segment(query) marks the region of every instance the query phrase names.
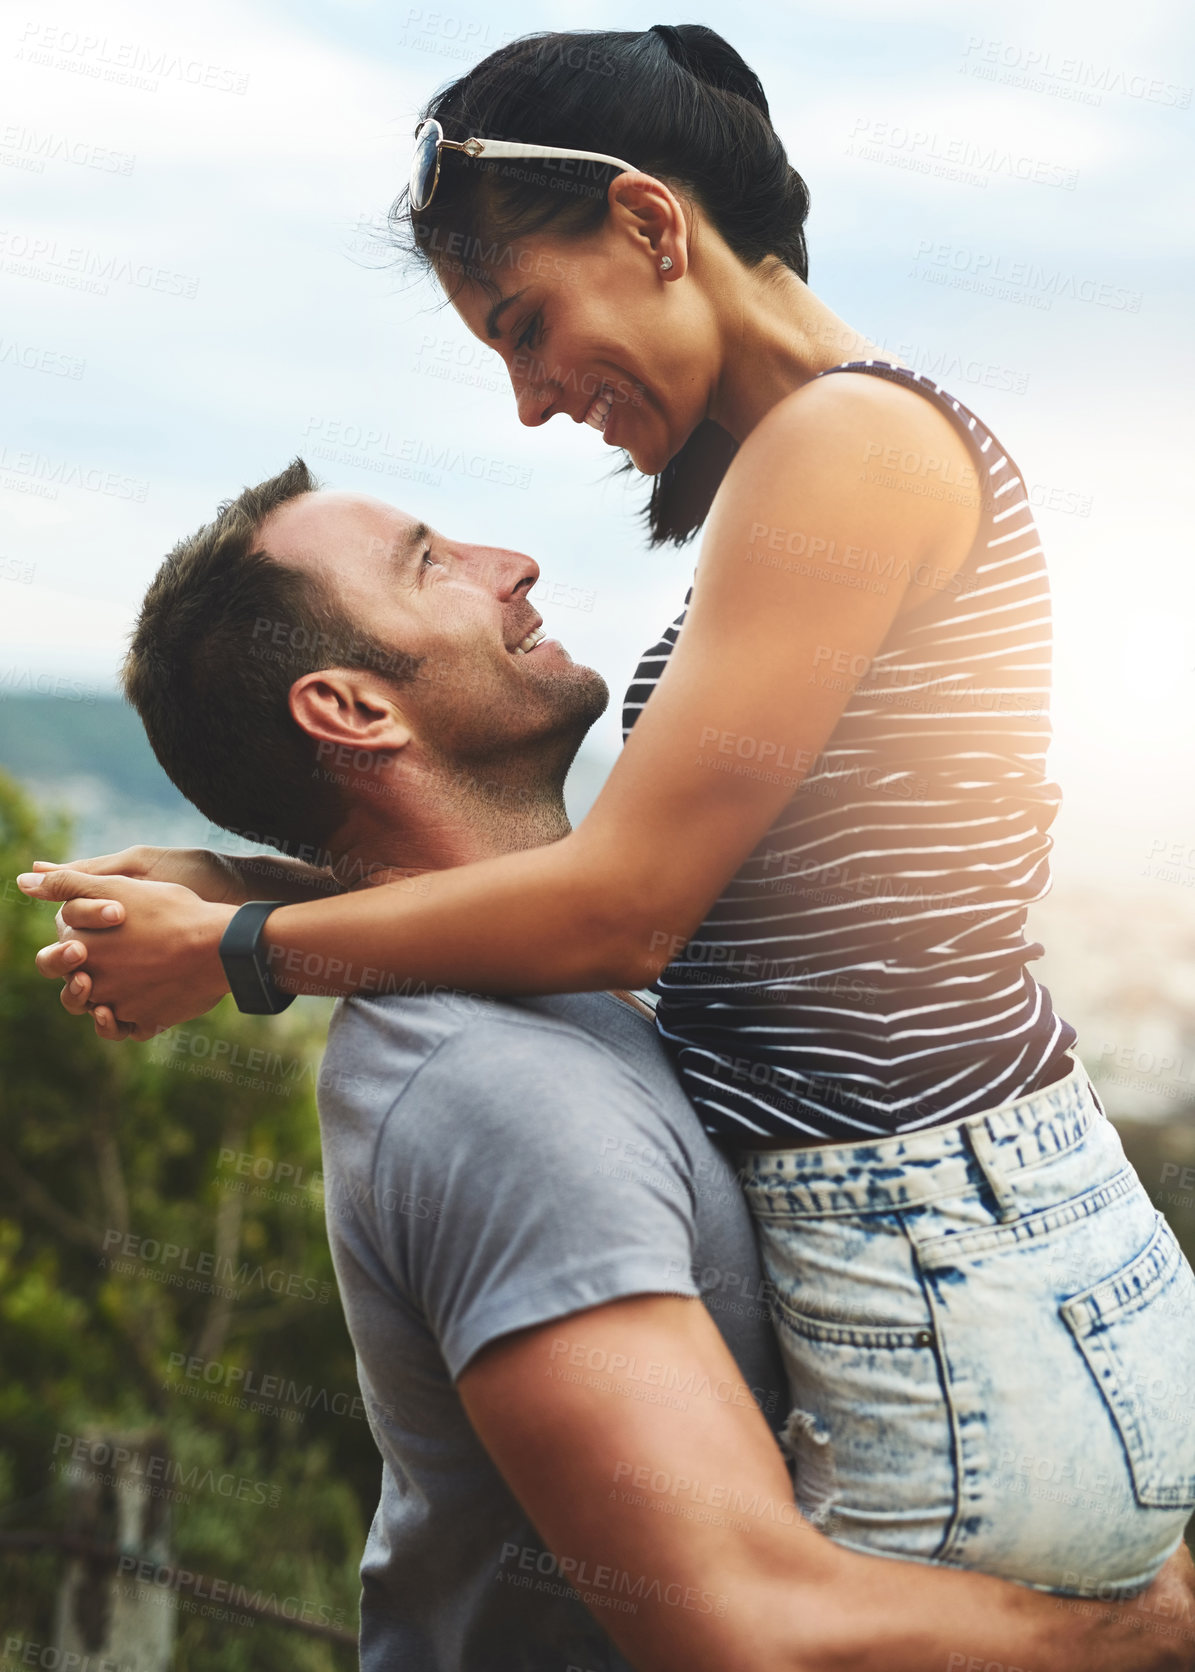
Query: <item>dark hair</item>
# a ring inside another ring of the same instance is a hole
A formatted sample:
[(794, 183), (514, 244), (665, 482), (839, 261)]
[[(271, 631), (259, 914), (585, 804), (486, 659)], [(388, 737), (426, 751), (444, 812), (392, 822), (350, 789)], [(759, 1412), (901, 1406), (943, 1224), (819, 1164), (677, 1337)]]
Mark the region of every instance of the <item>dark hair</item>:
[[(530, 35), (501, 47), (429, 101), (423, 116), (438, 119), (450, 140), (478, 136), (614, 154), (666, 181), (698, 206), (748, 268), (773, 255), (806, 281), (808, 268), (804, 229), (810, 196), (771, 124), (768, 104), (758, 77), (724, 39), (704, 25), (686, 24), (639, 31), (586, 31)], [(493, 290), (495, 268), (509, 252), (510, 241), (531, 236), (548, 225), (577, 237), (596, 230), (608, 213), (606, 191), (617, 172), (611, 165), (529, 160), (476, 160), (442, 150), (440, 183), (430, 208), (412, 213), (404, 191), (391, 209), (391, 227), (441, 275), (450, 270)], [(652, 544), (687, 542), (701, 525), (737, 445), (718, 424), (706, 419), (655, 479), (646, 513)]]
[(165, 559), (145, 597), (122, 673), (124, 691), (140, 716), (157, 759), (181, 792), (217, 826), (306, 858), (336, 831), (347, 811), (339, 790), (319, 768), (313, 739), (297, 724), (288, 706), (289, 687), (303, 674), (333, 666), (372, 669), (400, 685), (416, 675), (420, 662), (371, 639), (329, 600), (316, 577), (276, 561), (260, 544), (259, 526), (272, 511), (320, 485), (298, 457), (277, 476), (220, 505), (215, 519), (179, 543)]

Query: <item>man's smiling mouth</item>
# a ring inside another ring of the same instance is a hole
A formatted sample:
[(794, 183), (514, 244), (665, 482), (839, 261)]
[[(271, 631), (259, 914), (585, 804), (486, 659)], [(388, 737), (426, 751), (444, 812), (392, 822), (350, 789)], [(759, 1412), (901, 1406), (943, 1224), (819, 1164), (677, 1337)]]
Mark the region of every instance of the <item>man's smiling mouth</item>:
[(545, 635), (542, 625), (531, 630), (519, 644), (511, 648), (511, 654), (518, 656), (524, 655), (534, 649), (536, 645), (542, 641)]

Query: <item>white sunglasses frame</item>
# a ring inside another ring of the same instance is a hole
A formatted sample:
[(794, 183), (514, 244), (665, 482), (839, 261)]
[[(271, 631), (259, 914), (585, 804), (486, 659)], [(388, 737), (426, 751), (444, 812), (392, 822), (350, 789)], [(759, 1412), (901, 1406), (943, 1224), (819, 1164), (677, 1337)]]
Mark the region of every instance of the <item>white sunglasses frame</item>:
[(440, 174), (440, 153), (445, 149), (458, 151), (472, 157), (520, 159), (549, 158), (593, 161), (616, 167), (625, 172), (637, 172), (631, 164), (607, 154), (524, 143), (495, 140), (472, 136), (461, 143), (444, 139), (442, 127), (436, 119), (432, 118), (422, 123), (416, 135), (414, 152), (412, 156), (412, 176), (416, 157), (429, 129), (436, 129), (436, 162), (430, 190), (425, 201), (417, 206), (411, 201), (412, 212), (421, 213), (430, 206), (438, 186)]

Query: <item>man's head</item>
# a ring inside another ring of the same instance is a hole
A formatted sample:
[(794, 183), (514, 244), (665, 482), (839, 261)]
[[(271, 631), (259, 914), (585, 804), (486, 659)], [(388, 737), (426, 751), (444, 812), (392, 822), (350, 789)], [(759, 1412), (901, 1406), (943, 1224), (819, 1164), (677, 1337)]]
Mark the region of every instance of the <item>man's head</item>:
[(122, 677), (159, 760), (179, 789), (217, 825), (292, 852), (344, 848), (346, 832), (366, 826), (400, 832), (427, 799), (466, 805), (469, 785), (509, 783), (521, 797), (557, 797), (569, 762), (609, 696), (603, 681), (547, 638), (524, 655), (518, 648), (541, 624), (526, 595), (540, 574), (533, 560), (509, 551), (451, 541), (395, 508), (359, 494), (321, 491), (302, 459), (221, 507), (215, 519), (175, 547), (147, 592)]

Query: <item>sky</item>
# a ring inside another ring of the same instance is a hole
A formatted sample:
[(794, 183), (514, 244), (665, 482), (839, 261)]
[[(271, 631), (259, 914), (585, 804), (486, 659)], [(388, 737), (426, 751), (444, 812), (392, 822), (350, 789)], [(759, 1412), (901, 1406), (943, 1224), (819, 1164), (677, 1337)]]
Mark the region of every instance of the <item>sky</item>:
[[(507, 39), (538, 29), (643, 28), (642, 7), (618, 3), (432, 5), (246, 1), (167, 10), (140, 0), (53, 4), (16, 0), (0, 24), (0, 693), (110, 691), (139, 599), (166, 551), (228, 497), (301, 453), (329, 485), (383, 494), (452, 535), (528, 551), (544, 571), (536, 602), (551, 633), (606, 675), (615, 699), (591, 740), (595, 756), (616, 754), (618, 700), (639, 655), (681, 606), (697, 550), (648, 552), (636, 515), (646, 487), (629, 487), (597, 433), (561, 418), (538, 430), (520, 427), (500, 360), (473, 340), (424, 279), (397, 265), (380, 233), (406, 170), (416, 113), (432, 92)], [(1195, 707), (1195, 568), (1190, 561), (1191, 180), (1195, 25), (1179, 7), (856, 0), (746, 6), (719, 2), (659, 20), (704, 22), (725, 34), (762, 77), (779, 131), (812, 192), (810, 285), (840, 316), (975, 408), (1021, 465), (1037, 509), (1056, 600), (1055, 774), (1066, 792), (1055, 866), (1125, 884), (1174, 858), (1176, 897), (1193, 898), (1195, 834), (1190, 783)], [(425, 465), (448, 445), (457, 449), (449, 469)]]

